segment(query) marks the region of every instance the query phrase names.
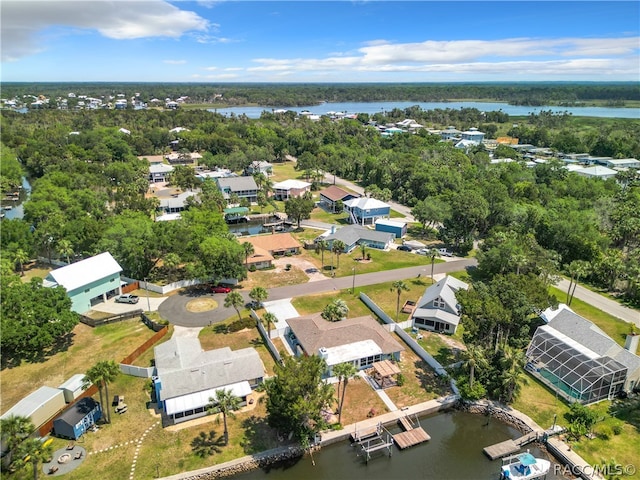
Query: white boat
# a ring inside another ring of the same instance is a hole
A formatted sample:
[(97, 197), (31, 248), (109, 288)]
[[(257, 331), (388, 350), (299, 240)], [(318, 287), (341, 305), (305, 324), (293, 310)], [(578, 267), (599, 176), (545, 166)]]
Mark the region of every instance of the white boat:
[(533, 480), (545, 477), (550, 470), (551, 464), (549, 460), (534, 457), (531, 453), (523, 453), (503, 459), (503, 464), (501, 468), (501, 480)]

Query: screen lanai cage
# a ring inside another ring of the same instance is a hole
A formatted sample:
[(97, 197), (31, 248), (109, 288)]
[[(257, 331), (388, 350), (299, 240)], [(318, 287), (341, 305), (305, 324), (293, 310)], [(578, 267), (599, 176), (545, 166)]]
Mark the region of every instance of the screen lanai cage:
[(579, 402), (583, 404), (588, 404), (607, 399), (613, 399), (618, 392), (622, 389), (627, 375), (627, 367), (609, 357), (599, 355), (549, 326), (544, 326), (538, 328), (527, 351), (527, 369), (531, 372), (540, 380), (569, 402)]

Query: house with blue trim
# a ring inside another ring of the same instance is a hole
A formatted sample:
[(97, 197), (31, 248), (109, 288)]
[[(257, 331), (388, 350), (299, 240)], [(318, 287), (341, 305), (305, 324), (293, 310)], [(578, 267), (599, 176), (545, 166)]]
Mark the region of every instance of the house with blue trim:
[(384, 250), (388, 249), (390, 245), (394, 242), (394, 234), (389, 232), (384, 232), (372, 230), (356, 225), (349, 225), (336, 230), (323, 239), (329, 244), (331, 250), (334, 241), (338, 240), (342, 241), (345, 245), (344, 253), (348, 253), (358, 246), (363, 244), (369, 247)]
[(120, 273), (123, 269), (108, 251), (95, 256), (51, 271), (43, 281), (45, 287), (52, 287), (63, 286), (72, 302), (72, 310), (78, 313), (84, 313), (90, 310), (94, 304), (107, 301), (108, 297), (121, 294), (121, 284)]
[(59, 437), (75, 440), (79, 438), (102, 418), (102, 409), (100, 403), (89, 397), (84, 397), (65, 411), (57, 418), (53, 421), (53, 430), (55, 435)]
[(230, 199), (231, 195), (236, 194), (241, 199), (246, 198), (249, 202), (253, 203), (257, 202), (257, 198), (258, 188), (254, 178), (251, 176), (242, 176), (238, 177), (233, 177), (215, 178), (216, 182), (223, 195), (226, 200)]
[(389, 218), (390, 214), (390, 206), (382, 201), (373, 198), (365, 197), (360, 198), (355, 198), (344, 202), (345, 209), (349, 214), (350, 223), (363, 225), (373, 225), (377, 219)]
[(407, 223), (403, 221), (399, 221), (384, 219), (379, 219), (375, 221), (375, 230), (377, 231), (390, 233), (394, 234), (396, 238), (403, 238), (407, 233)]

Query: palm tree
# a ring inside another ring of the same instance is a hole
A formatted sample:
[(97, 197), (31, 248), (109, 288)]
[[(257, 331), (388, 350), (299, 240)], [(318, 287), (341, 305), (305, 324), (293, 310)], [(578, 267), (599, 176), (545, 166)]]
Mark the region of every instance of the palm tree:
[(268, 291), (264, 288), (260, 286), (256, 286), (250, 291), (249, 296), (255, 303), (258, 308), (262, 307), (262, 302), (268, 298)]
[(26, 465), (28, 461), (30, 461), (33, 469), (33, 476), (34, 480), (38, 480), (39, 471), (38, 464), (45, 461), (52, 456), (52, 447), (49, 442), (45, 445), (39, 438), (28, 438), (21, 443), (18, 448), (19, 456), (25, 459), (24, 465)]
[(72, 245), (70, 241), (66, 239), (62, 239), (58, 241), (58, 253), (65, 256), (67, 260), (67, 264), (71, 264), (70, 258), (74, 253), (74, 251)]
[(365, 259), (366, 249), (366, 245), (367, 244), (363, 243), (360, 245), (362, 254), (362, 258), (363, 262)]
[(269, 336), (270, 336), (271, 330), (271, 326), (276, 324), (275, 323), (277, 322), (277, 318), (274, 313), (268, 312), (264, 314), (262, 318), (266, 322)]
[(316, 242), (316, 245), (315, 250), (316, 254), (321, 253), (321, 258), (322, 266), (321, 271), (324, 271), (324, 252), (328, 247), (328, 243), (324, 240), (320, 240)]
[(226, 297), (223, 305), (227, 308), (233, 307), (236, 311), (240, 320), (242, 320), (242, 317), (240, 313), (240, 309), (244, 304), (244, 299), (240, 293), (236, 291), (231, 291), (233, 292), (228, 293)]
[(478, 368), (488, 368), (489, 364), (486, 358), (484, 350), (479, 346), (475, 345), (468, 345), (467, 350), (463, 352), (464, 364), (466, 368), (469, 368), (469, 387), (472, 388), (474, 383), (475, 369)]
[(181, 262), (179, 255), (173, 252), (168, 252), (165, 256), (163, 260), (163, 265), (167, 268), (168, 272), (169, 281), (173, 280), (175, 272)]
[(572, 290), (571, 291), (570, 296), (568, 291), (568, 295), (567, 304), (570, 306), (572, 302), (578, 282), (581, 278), (587, 275), (590, 271), (590, 263), (585, 261), (575, 260), (569, 265), (573, 284), (573, 288), (571, 289), (571, 283), (568, 290)]
[(408, 291), (410, 290), (406, 283), (403, 280), (393, 281), (390, 291), (395, 291), (397, 294), (397, 301), (396, 318), (396, 322), (398, 321), (400, 305), (400, 299), (402, 291)]
[(337, 268), (339, 268), (339, 259), (341, 254), (343, 253), (346, 246), (344, 242), (340, 240), (334, 240), (332, 243), (332, 251), (337, 257)]
[(29, 417), (15, 415), (11, 415), (0, 420), (0, 434), (3, 442), (7, 449), (7, 463), (10, 467), (14, 459), (12, 457), (17, 448), (35, 429), (34, 425)]
[(345, 301), (341, 299), (336, 299), (326, 306), (321, 315), (325, 319), (329, 321), (334, 322), (339, 321), (343, 319), (348, 315), (349, 309)]
[[(341, 417), (343, 409), (347, 385), (348, 385), (348, 380), (356, 375), (358, 371), (354, 365), (350, 362), (347, 362), (336, 365), (333, 370), (334, 375), (338, 377), (338, 395), (339, 399), (338, 410), (338, 423), (341, 423)], [(340, 386), (342, 383), (342, 394), (340, 394)]]
[(434, 282), (434, 267), (435, 259), (438, 255), (439, 251), (435, 248), (431, 248), (429, 251), (429, 255), (431, 259), (431, 278), (433, 284)]
[(16, 263), (19, 265), (21, 276), (24, 276), (24, 262), (25, 264), (29, 260), (29, 256), (25, 251), (21, 249), (17, 249), (14, 253), (13, 256), (14, 264)]
[(502, 394), (505, 402), (510, 403), (518, 394), (522, 386), (523, 381), (527, 382), (526, 379), (521, 368), (512, 368), (506, 370), (501, 373), (500, 381), (502, 388)]
[(249, 256), (253, 255), (255, 252), (254, 246), (249, 242), (244, 242), (243, 244), (243, 248), (245, 256), (245, 266), (248, 271), (248, 260)]
[[(86, 372), (82, 383), (82, 387), (85, 391), (92, 383), (97, 385), (100, 395), (101, 405), (104, 407), (105, 403), (103, 402), (102, 389), (104, 389), (107, 400), (109, 397), (108, 384), (114, 381), (120, 372), (119, 366), (112, 360), (108, 361), (99, 361)], [(107, 423), (111, 423), (110, 411), (108, 408), (103, 408), (106, 413), (105, 417)]]
[(227, 416), (234, 418), (236, 414), (232, 413), (240, 408), (240, 398), (233, 394), (232, 390), (219, 389), (215, 391), (215, 396), (208, 399), (213, 404), (208, 413), (222, 413), (224, 428), (224, 437), (225, 445), (228, 445), (229, 435), (227, 421)]

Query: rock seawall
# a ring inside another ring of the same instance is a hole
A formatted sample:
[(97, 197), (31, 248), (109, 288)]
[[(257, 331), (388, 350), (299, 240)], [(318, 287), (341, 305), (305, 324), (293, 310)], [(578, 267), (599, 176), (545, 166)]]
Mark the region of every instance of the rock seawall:
[(527, 434), (535, 431), (542, 433), (542, 429), (531, 419), (522, 413), (507, 406), (494, 402), (484, 400), (475, 402), (463, 401), (459, 402), (457, 408), (462, 411), (466, 411), (470, 413), (481, 414), (501, 421), (515, 428), (523, 434)]

